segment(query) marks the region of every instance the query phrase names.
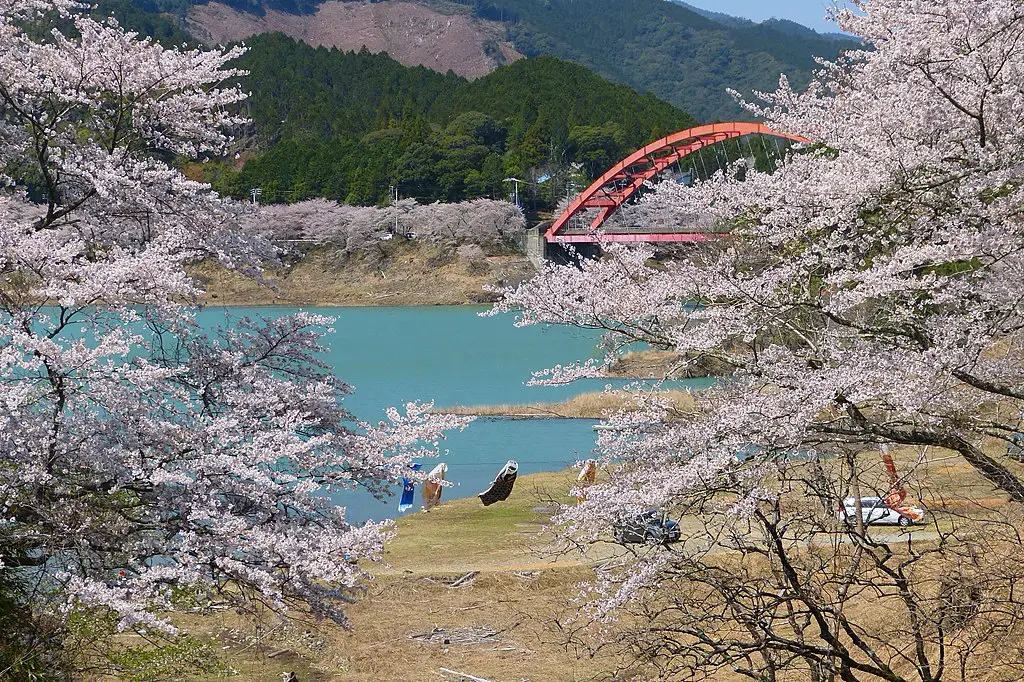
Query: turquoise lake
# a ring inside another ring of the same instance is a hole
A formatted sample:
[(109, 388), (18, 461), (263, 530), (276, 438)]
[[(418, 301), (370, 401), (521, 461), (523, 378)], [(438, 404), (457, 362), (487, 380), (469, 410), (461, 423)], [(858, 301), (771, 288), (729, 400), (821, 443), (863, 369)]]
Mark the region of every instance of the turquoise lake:
[[(514, 316), (479, 317), (486, 307), (429, 307), (309, 308), (305, 310), (335, 317), (334, 330), (322, 340), (328, 351), (324, 360), (334, 367), (336, 375), (356, 389), (345, 401), (345, 407), (359, 419), (374, 422), (384, 417), (384, 409), (414, 400), (435, 402), (435, 406), (544, 402), (561, 400), (586, 391), (600, 390), (607, 382), (598, 380), (557, 387), (526, 387), (532, 372), (556, 364), (600, 356), (597, 332), (555, 327), (514, 328)], [(461, 432), (451, 432), (441, 444), (448, 452), (438, 459), (423, 461), (428, 469), (440, 460), (449, 463), (448, 479), (456, 485), (444, 490), (443, 499), (475, 496), (485, 488), (508, 459), (518, 460), (521, 475), (562, 469), (588, 457), (596, 441), (591, 420), (544, 419), (537, 420), (477, 419)], [(398, 495), (382, 503), (364, 492), (353, 492), (337, 498), (348, 507), (350, 521), (397, 517)], [(226, 316), (274, 317), (294, 312), (295, 308), (231, 308), (205, 308), (198, 317), (204, 324), (223, 324)], [(419, 508), (418, 490), (414, 510)]]
[[(324, 358), (339, 378), (354, 387), (354, 394), (345, 398), (345, 407), (359, 419), (373, 422), (384, 418), (384, 409), (414, 400), (435, 402), (435, 406), (533, 403), (558, 401), (586, 392), (601, 390), (609, 381), (589, 380), (558, 387), (526, 387), (532, 372), (551, 366), (604, 355), (597, 347), (601, 335), (596, 331), (537, 326), (515, 328), (515, 316), (479, 317), (486, 307), (456, 306), (419, 307), (308, 308), (304, 309), (336, 318), (332, 330), (322, 340), (328, 350)], [(589, 456), (595, 444), (594, 420), (478, 418), (462, 431), (450, 432), (441, 446), (449, 452), (422, 463), (426, 469), (441, 461), (449, 463), (448, 480), (456, 485), (445, 489), (442, 500), (474, 496), (485, 489), (508, 459), (518, 461), (520, 475), (564, 469)], [(339, 502), (347, 505), (350, 521), (398, 517), (398, 495), (382, 503), (361, 490), (337, 497)], [(204, 308), (198, 319), (206, 325), (224, 324), (226, 317), (273, 317), (295, 312), (295, 308), (258, 307)], [(710, 382), (698, 380), (686, 383), (698, 388)], [(419, 490), (413, 511), (419, 510)]]

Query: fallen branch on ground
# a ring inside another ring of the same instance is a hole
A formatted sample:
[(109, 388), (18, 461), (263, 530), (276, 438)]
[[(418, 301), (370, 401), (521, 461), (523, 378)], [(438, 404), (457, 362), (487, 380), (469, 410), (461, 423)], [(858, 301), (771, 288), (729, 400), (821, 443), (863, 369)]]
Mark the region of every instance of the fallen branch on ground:
[(448, 588), (456, 588), (474, 579), (479, 573), (478, 571), (471, 571), (466, 574), (452, 583)]
[(490, 682), (489, 680), (442, 667), (438, 670), (443, 674), (456, 677), (469, 682)]

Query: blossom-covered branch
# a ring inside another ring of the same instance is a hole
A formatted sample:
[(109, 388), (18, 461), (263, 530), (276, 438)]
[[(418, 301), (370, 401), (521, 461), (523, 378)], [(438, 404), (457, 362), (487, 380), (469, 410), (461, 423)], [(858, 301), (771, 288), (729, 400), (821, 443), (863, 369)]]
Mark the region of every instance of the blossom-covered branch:
[[(652, 267), (649, 249), (608, 248), (601, 261), (547, 268), (537, 279), (508, 292), (499, 310), (522, 309), (522, 324), (555, 323), (605, 329), (623, 344), (640, 341), (675, 350), (683, 360), (713, 353), (736, 369), (728, 379), (697, 395), (696, 409), (681, 419), (658, 410), (614, 422), (598, 443), (613, 473), (608, 480), (588, 487), (586, 502), (565, 509), (560, 518), (571, 538), (599, 539), (611, 524), (647, 508), (721, 514), (715, 542), (761, 555), (779, 569), (813, 541), (802, 529), (844, 534), (834, 527), (834, 505), (857, 477), (808, 484), (794, 511), (778, 501), (794, 493), (793, 459), (817, 461), (890, 444), (954, 452), (1012, 503), (1024, 503), (1024, 483), (1003, 453), (1024, 427), (1021, 287), (1024, 265), (1024, 7), (1008, 0), (914, 2), (865, 0), (837, 15), (843, 29), (864, 38), (865, 48), (821, 65), (807, 91), (795, 91), (783, 77), (776, 92), (756, 94), (745, 106), (774, 129), (814, 140), (770, 173), (749, 169), (742, 180), (724, 173), (691, 187), (665, 182), (644, 198), (654, 215), (698, 216), (731, 229), (717, 242)], [(787, 598), (778, 602), (822, 623), (795, 648), (790, 639), (801, 620), (757, 634), (750, 651), (777, 651), (778, 657), (748, 668), (752, 679), (774, 679), (774, 669), (798, 654), (823, 679), (908, 679), (894, 662), (903, 651), (859, 636), (861, 624), (840, 624), (842, 635), (830, 631), (846, 597), (829, 590), (849, 579), (829, 571), (847, 561), (844, 556), (824, 572), (832, 583), (810, 592), (816, 573), (781, 573), (767, 583)], [(921, 645), (907, 656), (925, 681), (941, 679), (933, 667), (948, 633), (928, 628), (908, 576), (890, 575), (879, 548), (879, 594), (895, 594)], [(625, 564), (598, 604), (597, 614), (618, 606), (666, 578), (660, 558)], [(698, 581), (714, 571), (696, 549), (685, 557)], [(755, 612), (720, 616), (739, 632), (759, 617)], [(716, 657), (729, 647), (705, 632), (708, 649)]]
[(466, 420), (429, 414), (416, 403), (375, 426), (356, 423), (340, 404), (349, 390), (319, 359), (319, 337), (331, 319), (303, 313), (272, 320), (231, 320), (220, 330), (198, 325), (192, 306), (197, 288), (184, 266), (199, 258), (216, 258), (230, 267), (254, 270), (274, 251), (267, 241), (238, 228), (245, 208), (221, 199), (206, 185), (185, 178), (170, 161), (177, 156), (194, 157), (223, 151), (245, 93), (220, 84), (238, 74), (225, 66), (240, 50), (169, 50), (107, 22), (74, 16), (74, 37), (55, 32), (41, 43), (23, 30), (25, 20), (54, 7), (72, 13), (77, 3), (0, 3), (0, 164), (9, 186), (0, 200), (0, 560), (7, 570), (36, 571), (54, 606), (103, 606), (119, 613), (122, 627), (167, 625), (154, 615), (183, 586), (218, 598), (251, 597), (280, 609), (297, 599), (315, 611), (344, 622), (341, 608), (366, 575), (361, 559), (376, 560), (392, 530), (389, 523), (350, 524), (329, 493), (360, 486), (381, 495), (410, 458), (433, 455), (444, 430), (463, 426)]

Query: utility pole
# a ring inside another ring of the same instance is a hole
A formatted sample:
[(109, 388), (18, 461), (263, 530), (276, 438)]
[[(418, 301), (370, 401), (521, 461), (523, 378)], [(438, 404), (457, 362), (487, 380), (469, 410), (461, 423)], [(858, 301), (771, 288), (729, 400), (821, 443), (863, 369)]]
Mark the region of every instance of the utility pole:
[[(576, 183), (571, 177), (567, 181), (566, 194), (567, 208), (571, 205), (575, 195), (578, 196), (578, 189)], [(570, 218), (569, 225), (571, 227), (579, 227), (581, 222), (579, 212)]]
[(262, 195), (263, 191), (261, 188), (250, 188), (251, 204), (255, 206), (259, 205), (258, 198)]
[(399, 218), (397, 206), (399, 200), (398, 185), (389, 185), (389, 198), (395, 208), (395, 216), (394, 233), (398, 234), (399, 226)]
[(509, 177), (504, 179), (505, 182), (514, 182), (514, 202), (518, 208), (522, 208), (519, 201), (518, 184), (521, 182), (526, 182), (514, 177)]

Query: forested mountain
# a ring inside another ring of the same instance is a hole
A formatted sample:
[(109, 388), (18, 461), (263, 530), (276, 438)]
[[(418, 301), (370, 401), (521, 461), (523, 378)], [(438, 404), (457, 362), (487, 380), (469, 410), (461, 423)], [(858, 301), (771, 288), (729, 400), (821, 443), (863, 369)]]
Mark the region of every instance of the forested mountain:
[(539, 181), (522, 189), (529, 196), (539, 194), (548, 201), (558, 200), (569, 182), (585, 183), (638, 146), (696, 122), (688, 114), (650, 95), (642, 95), (625, 86), (610, 83), (577, 65), (549, 57), (521, 60), (474, 81), (417, 67), (405, 67), (385, 55), (314, 48), (280, 34), (254, 37), (237, 65), (251, 72), (244, 82), (252, 93), (247, 110), (253, 121), (251, 145), (263, 151), (236, 172), (225, 164), (206, 164), (206, 175), (220, 191), (240, 197), (258, 186), (265, 201), (295, 201), (319, 196), (362, 205), (388, 202), (390, 188), (423, 201), (454, 201), (477, 196), (505, 197), (510, 176)]
[[(238, 10), (262, 15), (267, 9), (291, 13), (302, 14), (315, 13), (324, 0), (218, 0), (221, 2)], [(211, 0), (129, 0), (139, 7), (149, 12), (166, 13), (183, 16), (191, 6), (206, 4)]]
[[(405, 67), (386, 55), (315, 48), (277, 33), (250, 38), (248, 53), (238, 65), (251, 71), (245, 85), (254, 93), (247, 106), (254, 123), (241, 150), (243, 165), (205, 163), (201, 171), (220, 191), (242, 198), (253, 188), (262, 189), (264, 201), (294, 201), (320, 196), (358, 204), (380, 204), (389, 201), (393, 192), (425, 201), (507, 196), (509, 176), (536, 182), (521, 187), (526, 196), (551, 204), (564, 196), (570, 184), (583, 185), (637, 146), (695, 122), (683, 111), (621, 85), (613, 85), (580, 66), (546, 56), (521, 60), (474, 81), (417, 67)], [(727, 82), (742, 89), (771, 88), (780, 71), (807, 76), (816, 47), (838, 45), (809, 31), (781, 31), (776, 22), (728, 27), (664, 0), (592, 0), (586, 4), (564, 0), (474, 0), (467, 9), (482, 19), (503, 19), (508, 36), (528, 54), (556, 53), (627, 82), (644, 81), (713, 118), (737, 118), (740, 114), (720, 96)], [(129, 22), (151, 22), (143, 30), (166, 36), (172, 19), (198, 0), (103, 0)], [(310, 12), (315, 9), (313, 0), (283, 0), (260, 7)], [(255, 8), (255, 0), (236, 0), (234, 6)], [(139, 10), (166, 10), (165, 15), (141, 14)]]
[(834, 58), (841, 48), (853, 47), (854, 43), (819, 36), (811, 31), (799, 35), (774, 23), (727, 26), (666, 0), (589, 0), (585, 3), (572, 0), (488, 0), (496, 6), (516, 13), (520, 20), (507, 28), (514, 44), (524, 55), (550, 54), (585, 65), (605, 77), (648, 91), (685, 108), (702, 120), (731, 120), (745, 116), (725, 92), (728, 87), (744, 92), (775, 89), (780, 73), (786, 73), (794, 84), (806, 83), (814, 66), (814, 55)]
[(687, 3), (682, 0), (669, 0), (695, 13), (722, 24), (735, 27), (748, 27), (757, 24), (753, 21), (742, 17), (738, 17), (710, 10), (703, 9)]
[[(148, 0), (93, 0), (90, 11), (95, 15), (101, 17), (114, 17), (123, 26), (142, 35), (149, 36), (167, 46), (177, 46), (190, 41), (191, 37), (183, 27), (177, 15), (165, 12), (159, 12), (157, 7)], [(62, 31), (74, 31), (71, 22), (64, 20), (57, 20)]]
[[(786, 73), (796, 86), (808, 81), (816, 56), (831, 58), (856, 43), (819, 34), (791, 22), (724, 22), (719, 18), (708, 18), (683, 5), (661, 0), (433, 0), (427, 5), (439, 15), (469, 11), (480, 21), (497, 22), (504, 27), (505, 38), (519, 52), (528, 56), (551, 55), (586, 66), (605, 77), (654, 94), (691, 112), (701, 121), (730, 120), (745, 116), (725, 91), (729, 87), (745, 92), (775, 88), (780, 73)], [(270, 0), (260, 7), (281, 8), (293, 3), (299, 11), (310, 12), (315, 0)], [(206, 0), (135, 0), (180, 7), (183, 3), (206, 4)], [(226, 0), (227, 4), (242, 9), (256, 5), (257, 0)], [(294, 36), (305, 35), (294, 21), (288, 23)], [(309, 26), (321, 23), (317, 16), (307, 17)], [(399, 0), (385, 0), (373, 6), (387, 5)], [(361, 4), (366, 0), (348, 0), (347, 4)], [(347, 27), (337, 27), (334, 31), (344, 33)], [(353, 26), (351, 30), (369, 30)]]
[(735, 27), (749, 28), (761, 24), (765, 25), (782, 33), (799, 35), (817, 40), (823, 39), (830, 40), (850, 41), (853, 37), (839, 32), (821, 33), (801, 24), (789, 20), (772, 18), (759, 23), (751, 20), (697, 7), (682, 0), (668, 0), (689, 10), (724, 25)]

